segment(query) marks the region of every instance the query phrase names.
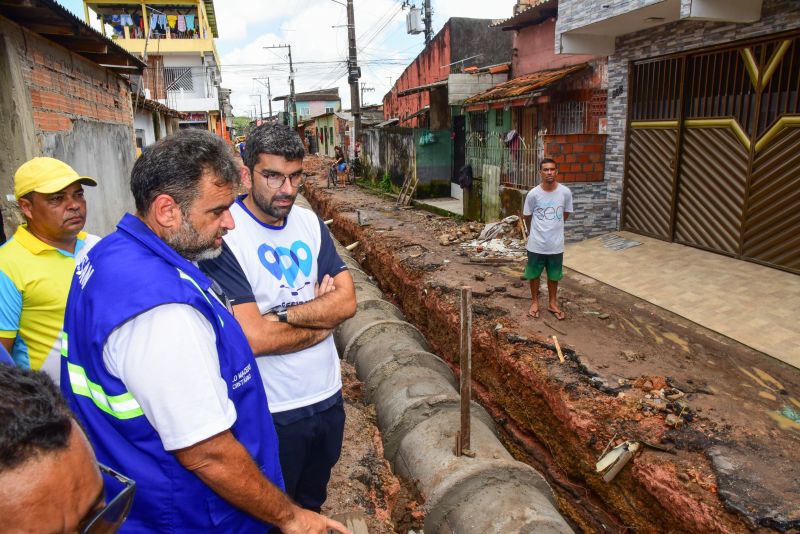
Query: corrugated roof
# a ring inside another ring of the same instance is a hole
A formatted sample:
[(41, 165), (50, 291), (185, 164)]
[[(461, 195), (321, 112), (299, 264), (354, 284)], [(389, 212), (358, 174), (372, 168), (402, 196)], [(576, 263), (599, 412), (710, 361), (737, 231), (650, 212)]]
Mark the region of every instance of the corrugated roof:
[[(340, 100), (338, 87), (336, 88), (323, 89), (305, 92), (295, 92), (295, 101), (299, 102), (302, 101), (323, 101)], [(287, 100), (290, 95), (282, 95), (273, 98), (273, 101)]]
[(464, 101), (464, 106), (481, 103), (487, 103), (524, 97), (541, 90), (552, 84), (557, 82), (572, 74), (588, 67), (587, 63), (558, 69), (545, 70), (521, 76), (495, 86), (481, 93), (476, 94)]
[(218, 38), (218, 30), (216, 21), (215, 10), (213, 0), (204, 0), (204, 4), (209, 24), (212, 31), (213, 37)]
[(0, 0), (0, 14), (35, 33), (68, 49), (72, 52), (102, 66), (120, 73), (139, 73), (146, 67), (146, 63), (101, 34), (54, 0), (27, 0), (23, 2), (16, 0)]
[(448, 86), (448, 79), (444, 79), (432, 83), (426, 84), (411, 88), (400, 91), (396, 94), (400, 97), (406, 96), (421, 92), (428, 91), (434, 88), (439, 87)]
[(489, 27), (499, 27), (505, 30), (512, 30), (521, 28), (535, 22), (539, 19), (549, 17), (557, 12), (558, 6), (558, 0), (538, 0), (511, 17), (491, 23)]

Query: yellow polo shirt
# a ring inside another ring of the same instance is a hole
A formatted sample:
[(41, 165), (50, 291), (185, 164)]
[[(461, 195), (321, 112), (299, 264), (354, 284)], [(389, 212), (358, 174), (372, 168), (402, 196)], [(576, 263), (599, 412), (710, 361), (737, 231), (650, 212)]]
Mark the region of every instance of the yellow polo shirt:
[(85, 232), (79, 232), (74, 254), (51, 246), (41, 241), (28, 231), (25, 225), (20, 225), (11, 239), (0, 247), (0, 338), (15, 339), (11, 354), (17, 366), (37, 370), (42, 369), (47, 359), (53, 357), (44, 370), (57, 378), (59, 369), (60, 339), (67, 297), (76, 263), (76, 256), (82, 256), (100, 239)]

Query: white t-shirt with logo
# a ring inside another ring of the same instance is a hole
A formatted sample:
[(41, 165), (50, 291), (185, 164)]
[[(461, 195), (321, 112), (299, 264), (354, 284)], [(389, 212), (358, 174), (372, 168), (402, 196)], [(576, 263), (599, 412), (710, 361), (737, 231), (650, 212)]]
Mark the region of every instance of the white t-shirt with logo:
[[(248, 211), (240, 197), (230, 208), (236, 227), (225, 236), (222, 254), (214, 260), (201, 263), (201, 268), (220, 284), (233, 305), (255, 301), (262, 315), (281, 305), (289, 307), (315, 299), (315, 284), (327, 274), (333, 277), (347, 268), (336, 251), (327, 227), (312, 211), (295, 205), (281, 227), (264, 224)], [(271, 413), (278, 413), (308, 406), (327, 399), (337, 393), (342, 387), (339, 360), (332, 334), (316, 345), (291, 354), (279, 355), (256, 355), (256, 360), (263, 379)]]
[(573, 209), (572, 193), (568, 187), (558, 183), (556, 189), (550, 192), (544, 190), (541, 185), (534, 187), (527, 195), (524, 203), (523, 216), (531, 215), (531, 226), (527, 243), (527, 251), (539, 254), (558, 254), (564, 252), (564, 213), (572, 213)]

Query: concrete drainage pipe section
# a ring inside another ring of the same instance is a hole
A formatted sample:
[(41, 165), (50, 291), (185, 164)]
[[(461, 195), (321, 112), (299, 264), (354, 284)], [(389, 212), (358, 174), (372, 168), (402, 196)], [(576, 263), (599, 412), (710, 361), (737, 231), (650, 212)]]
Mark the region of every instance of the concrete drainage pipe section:
[(401, 311), (384, 299), (381, 292), (345, 249), (336, 244), (355, 281), (358, 306), (356, 315), (339, 326), (333, 334), (341, 358), (355, 365), (359, 379), (364, 383), (365, 401), (375, 403), (379, 427), (382, 432), (386, 456), (398, 474), (416, 482), (418, 490), (426, 499), (425, 533), (508, 533), (513, 532), (564, 533), (573, 532), (558, 511), (552, 490), (542, 476), (528, 465), (515, 461), (497, 438), (491, 418), (478, 404), (472, 404), (471, 445), (474, 457), (454, 456), (455, 435), (460, 426), (460, 402), (457, 380), (445, 362), (430, 352), (427, 342), (417, 329), (405, 321)]

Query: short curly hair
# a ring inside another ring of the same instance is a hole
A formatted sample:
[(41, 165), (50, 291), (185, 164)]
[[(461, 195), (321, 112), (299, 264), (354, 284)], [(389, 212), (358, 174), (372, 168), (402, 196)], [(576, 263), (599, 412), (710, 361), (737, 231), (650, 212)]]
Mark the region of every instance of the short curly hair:
[(261, 154), (281, 156), (289, 161), (303, 160), (305, 153), (305, 147), (298, 134), (289, 126), (276, 123), (266, 123), (257, 127), (248, 135), (245, 146), (244, 162), (248, 169), (252, 172)]
[(73, 416), (55, 383), (48, 375), (42, 372), (17, 368), (9, 365), (0, 364), (0, 473), (12, 469), (45, 452), (66, 450), (72, 430)]

